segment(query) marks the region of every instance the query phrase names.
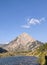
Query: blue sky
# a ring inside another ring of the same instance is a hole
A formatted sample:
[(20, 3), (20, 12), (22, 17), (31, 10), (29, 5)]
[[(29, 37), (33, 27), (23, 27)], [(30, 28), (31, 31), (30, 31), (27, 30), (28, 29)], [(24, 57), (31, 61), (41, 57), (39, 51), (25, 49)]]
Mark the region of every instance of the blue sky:
[(8, 42), (15, 38), (22, 33), (25, 32), (32, 36), (34, 38), (38, 40), (43, 42), (47, 42), (47, 0), (0, 0), (0, 43), (3, 43)]

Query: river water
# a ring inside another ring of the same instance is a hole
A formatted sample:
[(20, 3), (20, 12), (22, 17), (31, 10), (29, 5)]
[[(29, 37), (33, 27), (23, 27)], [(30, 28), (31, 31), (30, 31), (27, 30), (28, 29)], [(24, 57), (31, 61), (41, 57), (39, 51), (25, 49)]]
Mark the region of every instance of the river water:
[(38, 58), (33, 56), (14, 56), (12, 57), (0, 58), (0, 65), (39, 65), (37, 59), (38, 61)]

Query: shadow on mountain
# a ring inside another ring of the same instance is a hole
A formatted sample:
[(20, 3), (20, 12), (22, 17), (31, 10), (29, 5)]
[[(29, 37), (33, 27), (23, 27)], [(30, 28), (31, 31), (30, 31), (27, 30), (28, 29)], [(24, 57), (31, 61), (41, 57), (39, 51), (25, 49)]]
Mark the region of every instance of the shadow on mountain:
[(8, 51), (0, 47), (0, 53), (4, 53)]

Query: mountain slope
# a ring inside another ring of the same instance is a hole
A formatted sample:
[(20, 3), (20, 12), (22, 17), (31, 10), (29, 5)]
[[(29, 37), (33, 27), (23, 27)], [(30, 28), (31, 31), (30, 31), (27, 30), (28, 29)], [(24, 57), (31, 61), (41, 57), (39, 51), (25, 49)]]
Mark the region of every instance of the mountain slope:
[(31, 37), (26, 33), (23, 33), (20, 35), (15, 39), (10, 42), (5, 46), (3, 48), (9, 51), (31, 51), (29, 50), (34, 51), (37, 47), (38, 49), (41, 44), (42, 46), (42, 43), (41, 42), (36, 40)]

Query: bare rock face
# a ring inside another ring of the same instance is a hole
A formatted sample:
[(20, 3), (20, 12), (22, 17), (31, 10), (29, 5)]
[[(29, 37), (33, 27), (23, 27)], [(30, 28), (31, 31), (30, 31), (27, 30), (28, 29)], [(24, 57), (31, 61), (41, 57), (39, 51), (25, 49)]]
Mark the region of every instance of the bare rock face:
[(27, 50), (31, 51), (29, 50), (34, 50), (40, 46), (41, 44), (41, 42), (37, 41), (31, 37), (26, 33), (23, 33), (17, 37), (15, 37), (17, 38), (8, 43), (9, 44), (4, 47), (4, 48), (9, 51), (29, 51)]

